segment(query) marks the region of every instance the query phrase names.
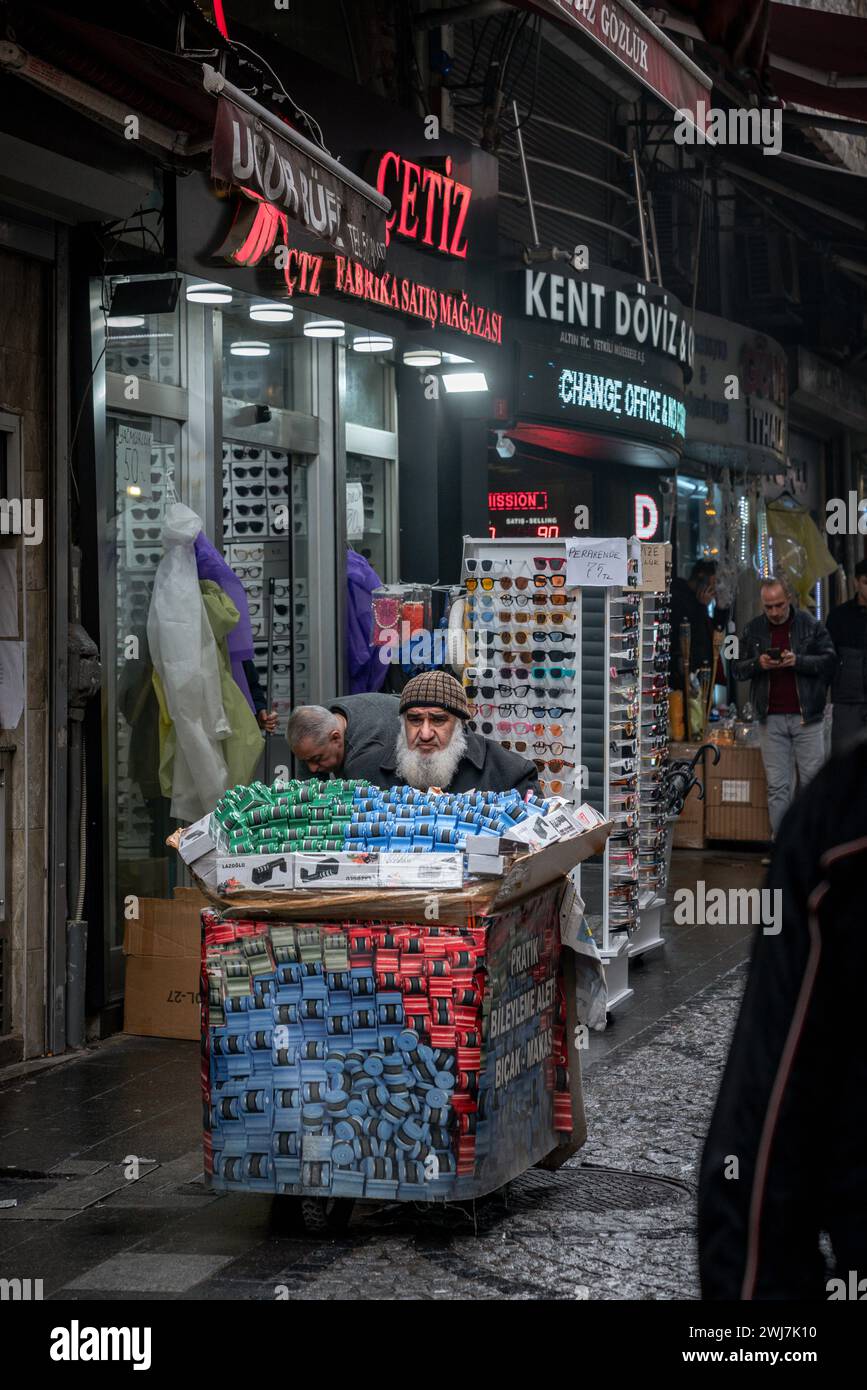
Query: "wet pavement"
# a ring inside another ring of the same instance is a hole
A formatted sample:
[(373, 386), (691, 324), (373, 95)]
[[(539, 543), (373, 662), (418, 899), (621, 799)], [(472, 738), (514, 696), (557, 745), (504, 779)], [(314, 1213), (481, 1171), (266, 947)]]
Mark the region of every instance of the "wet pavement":
[[(472, 1206), (423, 1209), (402, 1206), (358, 1207), (346, 1232), (317, 1237), (291, 1226), (266, 1195), (212, 1195), (201, 1178), (201, 1115), (198, 1044), (117, 1036), (70, 1060), (0, 1076), (0, 1278), (42, 1279), (45, 1298), (69, 1300), (150, 1299), (696, 1299), (698, 1294), (694, 1232), (697, 1164), (743, 986), (751, 932), (749, 927), (674, 926), (669, 909), (665, 946), (632, 963), (633, 996), (616, 1011), (612, 1028), (592, 1038), (583, 1059), (588, 1141), (580, 1153), (556, 1174), (534, 1169), (502, 1192)], [(763, 881), (758, 855), (680, 851), (674, 854), (673, 886), (751, 887)]]

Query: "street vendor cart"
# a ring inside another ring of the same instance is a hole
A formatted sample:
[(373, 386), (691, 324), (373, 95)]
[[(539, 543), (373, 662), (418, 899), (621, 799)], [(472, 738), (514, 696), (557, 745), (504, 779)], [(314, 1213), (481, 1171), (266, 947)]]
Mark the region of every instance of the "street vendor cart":
[(213, 1190), (267, 1192), (291, 1203), (309, 1229), (343, 1225), (357, 1200), (436, 1202), (463, 1201), (494, 1191), (537, 1163), (558, 1166), (586, 1140), (578, 1051), (572, 951), (561, 946), (561, 908), (570, 869), (602, 848), (609, 829), (604, 824), (534, 851), (523, 846), (502, 878), (483, 878), (452, 889), (329, 889), (323, 882), (300, 890), (251, 888), (227, 894), (196, 878), (213, 905), (202, 912), (202, 1072), (205, 1172)]

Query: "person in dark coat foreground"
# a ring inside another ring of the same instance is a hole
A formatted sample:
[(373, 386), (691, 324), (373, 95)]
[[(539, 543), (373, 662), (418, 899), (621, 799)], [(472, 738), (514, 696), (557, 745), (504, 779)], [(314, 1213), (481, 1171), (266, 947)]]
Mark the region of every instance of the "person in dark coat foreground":
[[(867, 962), (864, 885), (867, 880), (867, 744), (860, 744), (845, 758), (832, 758), (797, 799), (783, 820), (767, 881), (780, 908), (774, 929), (757, 928), (748, 981), (703, 1155), (699, 1192), (699, 1259), (703, 1298), (711, 1300), (786, 1300), (843, 1298), (851, 1270), (867, 1276), (867, 1048), (865, 1044), (863, 984)], [(830, 1239), (836, 1269), (828, 1270), (818, 1244), (821, 1232)]]

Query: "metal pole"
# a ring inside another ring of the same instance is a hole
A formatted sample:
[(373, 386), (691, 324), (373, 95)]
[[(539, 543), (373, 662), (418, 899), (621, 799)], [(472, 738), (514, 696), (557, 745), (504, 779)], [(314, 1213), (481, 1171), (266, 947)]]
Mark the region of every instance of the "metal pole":
[(647, 190), (648, 212), (648, 217), (650, 225), (654, 258), (657, 283), (662, 289), (661, 266), (652, 196), (649, 187)]
[(694, 326), (696, 308), (697, 292), (700, 269), (700, 257), (703, 223), (703, 216), (705, 201), (707, 164), (703, 164), (702, 179), (695, 253), (695, 266), (691, 307), (692, 313), (692, 322)]
[(642, 195), (640, 169), (638, 159), (637, 150), (633, 148), (632, 155), (636, 193), (644, 271), (644, 277), (647, 282), (651, 280), (647, 235)]
[(261, 122), (262, 125), (314, 161), (343, 183), (357, 192), (385, 213), (391, 210), (390, 200), (329, 154), (286, 123), (278, 116), (254, 100), (245, 92), (226, 80), (208, 64), (203, 64), (203, 86), (206, 91), (217, 96), (223, 96)]
[(515, 122), (515, 131), (524, 182), (527, 205), (531, 226), (532, 243), (535, 249), (540, 245), (536, 220), (535, 211), (530, 183), (522, 133), (519, 120), (517, 102), (513, 100), (513, 114)]

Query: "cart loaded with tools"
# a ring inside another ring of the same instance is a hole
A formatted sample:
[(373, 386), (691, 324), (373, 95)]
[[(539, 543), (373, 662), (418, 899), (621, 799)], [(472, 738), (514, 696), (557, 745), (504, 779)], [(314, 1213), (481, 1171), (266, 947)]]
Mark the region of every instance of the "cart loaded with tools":
[(581, 924), (569, 919), (576, 897), (566, 876), (579, 862), (601, 851), (610, 828), (591, 808), (511, 793), (440, 793), (317, 780), (233, 788), (212, 814), (171, 839), (211, 905), (202, 912), (202, 1078), (206, 1175), (214, 1190), (270, 1193), (296, 1207), (309, 1227), (343, 1223), (357, 1200), (433, 1202), (462, 1201), (493, 1191), (536, 1164), (559, 1167), (586, 1139), (579, 1061), (575, 974)]

